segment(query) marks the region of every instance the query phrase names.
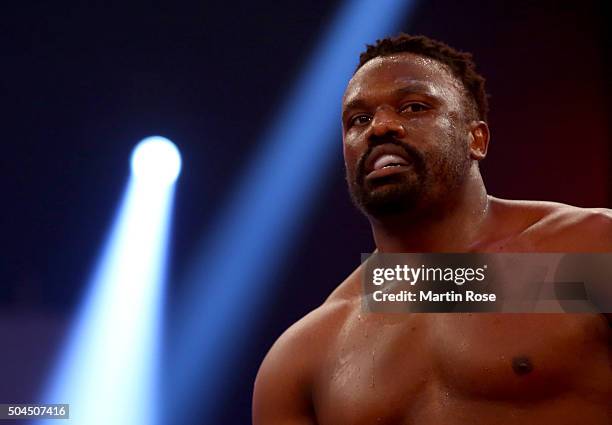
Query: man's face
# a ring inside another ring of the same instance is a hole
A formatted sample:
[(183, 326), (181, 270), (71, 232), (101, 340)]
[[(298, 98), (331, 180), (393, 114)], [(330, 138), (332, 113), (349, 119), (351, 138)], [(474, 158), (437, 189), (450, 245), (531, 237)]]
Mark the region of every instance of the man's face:
[(468, 129), (463, 88), (446, 67), (435, 60), (408, 53), (400, 53), (395, 55), (375, 58), (367, 62), (351, 79), (343, 99), (343, 143), (347, 180), (352, 199), (364, 213), (376, 217), (400, 214), (416, 209), (428, 208), (450, 199), (465, 179), (471, 162), (468, 145)]

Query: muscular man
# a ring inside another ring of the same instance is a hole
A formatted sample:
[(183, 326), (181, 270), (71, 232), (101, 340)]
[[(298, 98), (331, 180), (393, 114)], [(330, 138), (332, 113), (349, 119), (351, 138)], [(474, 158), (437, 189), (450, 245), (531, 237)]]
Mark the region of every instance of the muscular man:
[[(361, 309), (361, 275), (359, 267), (320, 306), (286, 331), (273, 346), (261, 366), (255, 385), (253, 416), (255, 425), (464, 424), (612, 424), (612, 331), (607, 314), (395, 314), (367, 313)], [(359, 67), (348, 84), (343, 100), (343, 136), (345, 164), (351, 197), (370, 221), (378, 252), (612, 252), (612, 217), (611, 210), (579, 208), (556, 203), (503, 200), (487, 195), (478, 164), (486, 156), (490, 133), (486, 122), (487, 104), (483, 78), (477, 74), (470, 56), (427, 38), (403, 35), (378, 42), (361, 55)]]

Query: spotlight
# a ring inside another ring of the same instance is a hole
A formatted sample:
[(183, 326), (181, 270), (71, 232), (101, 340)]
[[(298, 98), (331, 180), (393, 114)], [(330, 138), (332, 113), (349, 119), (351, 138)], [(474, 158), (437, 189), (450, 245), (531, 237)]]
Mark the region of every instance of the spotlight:
[(176, 146), (169, 140), (160, 136), (154, 136), (143, 139), (134, 149), (131, 158), (131, 166), (132, 174), (140, 181), (154, 182), (162, 185), (166, 185), (174, 183), (178, 177), (181, 169), (181, 156)]
[[(163, 294), (165, 277), (169, 226), (175, 182), (180, 172), (181, 160), (177, 147), (167, 139), (157, 136), (144, 139), (135, 147), (131, 159), (132, 175), (128, 183), (124, 197), (85, 294), (71, 325), (71, 329), (43, 396), (45, 402), (70, 404), (70, 423), (94, 425), (151, 425), (157, 421), (157, 401)], [(56, 423), (49, 420), (41, 423)]]

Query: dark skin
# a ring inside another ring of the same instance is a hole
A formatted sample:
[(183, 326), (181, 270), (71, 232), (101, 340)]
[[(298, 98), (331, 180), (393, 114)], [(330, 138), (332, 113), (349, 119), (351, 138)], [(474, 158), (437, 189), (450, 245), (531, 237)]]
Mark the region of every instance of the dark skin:
[[(364, 313), (361, 306), (361, 275), (359, 267), (335, 290), (325, 303), (287, 330), (272, 347), (262, 365), (255, 384), (253, 419), (254, 425), (465, 424), (612, 424), (612, 367), (610, 315), (598, 314), (400, 314)], [(343, 102), (343, 139), (347, 178), (354, 196), (358, 190), (368, 206), (360, 205), (370, 221), (378, 252), (612, 252), (612, 212), (604, 209), (583, 209), (555, 203), (504, 200), (488, 196), (477, 165), (486, 155), (490, 134), (487, 124), (472, 117), (461, 83), (439, 62), (407, 53), (372, 59), (357, 72), (349, 83)], [(376, 170), (366, 157), (373, 144), (386, 145), (386, 137), (411, 146), (417, 157), (396, 149), (391, 153), (405, 156), (399, 164)], [(399, 194), (411, 202), (390, 210), (388, 200), (399, 199)], [(365, 163), (364, 174), (359, 178), (359, 160)], [(420, 170), (417, 158), (422, 158), (426, 167)]]

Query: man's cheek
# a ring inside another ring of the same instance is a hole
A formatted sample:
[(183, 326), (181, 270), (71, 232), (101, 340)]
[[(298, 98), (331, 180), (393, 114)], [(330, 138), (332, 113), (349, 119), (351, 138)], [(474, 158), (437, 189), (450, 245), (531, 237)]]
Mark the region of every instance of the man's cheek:
[(359, 129), (352, 128), (343, 133), (343, 144), (345, 148), (350, 149), (356, 149), (360, 146), (364, 144), (363, 132)]
[(356, 148), (349, 145), (345, 144), (343, 150), (344, 160), (346, 168), (349, 170), (353, 169), (355, 167), (359, 157), (359, 153), (357, 149)]

